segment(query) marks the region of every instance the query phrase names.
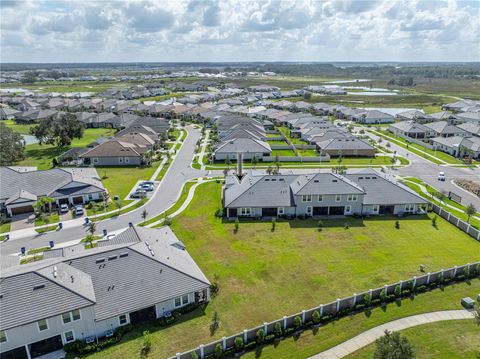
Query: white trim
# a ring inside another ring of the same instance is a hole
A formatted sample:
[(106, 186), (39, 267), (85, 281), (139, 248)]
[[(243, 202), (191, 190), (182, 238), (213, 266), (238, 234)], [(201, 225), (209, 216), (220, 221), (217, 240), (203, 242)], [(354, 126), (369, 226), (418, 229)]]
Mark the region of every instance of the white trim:
[[(118, 319), (119, 326), (121, 326), (126, 325), (130, 323), (129, 313), (125, 313), (127, 314), (122, 314), (117, 317)], [(121, 316), (125, 316), (125, 323), (122, 323), (120, 319), (120, 317), (123, 317)]]
[(251, 208), (246, 207), (242, 207), (241, 209), (240, 207), (240, 216), (250, 216), (251, 214)]
[(335, 198), (335, 202), (341, 202), (342, 196), (343, 195), (337, 194)]
[(317, 196), (319, 197), (317, 198), (318, 202), (323, 202), (323, 195), (322, 194)]
[[(182, 306), (182, 301), (181, 297), (177, 297), (173, 299), (174, 303), (174, 308), (178, 308)], [(177, 298), (179, 301), (179, 305), (176, 304)]]
[(350, 205), (346, 205), (345, 208), (344, 214), (351, 214), (352, 212), (352, 206)]
[[(71, 330), (69, 330), (65, 332), (64, 332), (62, 337), (63, 341), (64, 344), (73, 342), (74, 340), (75, 342), (75, 332), (72, 328)], [(66, 334), (68, 333), (71, 332), (72, 334), (72, 340), (68, 341), (66, 338)]]
[(306, 194), (308, 195), (302, 195), (302, 202), (312, 202), (312, 195)]
[[(187, 293), (185, 296), (184, 294), (181, 298), (181, 300), (182, 306), (186, 305), (190, 303), (189, 295)], [(186, 296), (186, 302), (185, 304), (184, 299)]]
[(129, 163), (129, 157), (125, 157), (124, 159), (124, 163)]
[[(72, 322), (72, 317), (71, 312), (66, 312), (61, 314), (62, 322), (64, 325), (68, 324)], [(65, 322), (64, 315), (67, 314), (68, 314), (68, 320), (69, 321)]]
[(378, 214), (379, 212), (379, 205), (373, 205), (372, 208), (372, 213)]
[(313, 213), (313, 207), (311, 206), (307, 206), (306, 209), (306, 215), (310, 215), (310, 217)]
[(278, 207), (277, 210), (277, 215), (284, 215), (284, 207)]

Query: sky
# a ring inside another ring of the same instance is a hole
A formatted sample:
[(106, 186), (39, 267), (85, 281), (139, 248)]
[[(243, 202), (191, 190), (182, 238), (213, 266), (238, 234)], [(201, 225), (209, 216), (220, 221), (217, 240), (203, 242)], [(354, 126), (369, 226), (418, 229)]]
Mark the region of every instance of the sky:
[(453, 61), (457, 62), (480, 61), (480, 0), (437, 0), (433, 1), (419, 0), (342, 0), (306, 1), (228, 0), (86, 1), (0, 0), (0, 62), (169, 62), (306, 61)]

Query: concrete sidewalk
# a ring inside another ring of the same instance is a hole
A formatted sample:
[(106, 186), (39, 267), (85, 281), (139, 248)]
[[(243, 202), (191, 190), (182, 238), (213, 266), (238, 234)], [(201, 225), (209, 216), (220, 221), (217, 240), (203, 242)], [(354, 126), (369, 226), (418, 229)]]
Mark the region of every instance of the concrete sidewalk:
[(451, 320), (474, 319), (474, 313), (466, 310), (450, 310), (448, 311), (440, 311), (427, 313), (403, 318), (381, 325), (366, 331), (330, 349), (310, 357), (310, 359), (325, 359), (342, 358), (372, 343), (377, 339), (383, 336), (385, 331), (401, 331), (401, 330), (416, 326), (441, 321)]

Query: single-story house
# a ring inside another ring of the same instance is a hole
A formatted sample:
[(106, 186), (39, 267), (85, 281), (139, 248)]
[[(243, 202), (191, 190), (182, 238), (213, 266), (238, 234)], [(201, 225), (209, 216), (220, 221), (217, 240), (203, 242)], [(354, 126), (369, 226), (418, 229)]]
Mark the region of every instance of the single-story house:
[(480, 137), (472, 136), (473, 137), (454, 136), (449, 137), (436, 137), (431, 139), (432, 144), (435, 150), (439, 150), (447, 153), (455, 157), (461, 158), (470, 156), (475, 159), (478, 159), (480, 156)]
[(352, 115), (352, 120), (359, 123), (366, 124), (394, 123), (394, 116), (384, 112), (377, 110), (368, 110)]
[(416, 122), (412, 120), (413, 121), (403, 121), (392, 124), (389, 125), (388, 130), (397, 136), (418, 139), (424, 139), (432, 137), (435, 133), (434, 130), (422, 124)]
[(468, 135), (468, 132), (456, 126), (445, 121), (439, 121), (425, 124), (425, 127), (427, 127), (433, 131), (433, 136), (438, 137), (449, 137), (456, 136), (463, 137)]
[(103, 196), (105, 190), (95, 168), (57, 168), (45, 170), (22, 171), (16, 168), (10, 167), (0, 167), (0, 176), (1, 180), (0, 191), (0, 208), (10, 216), (14, 214), (33, 212), (33, 206), (40, 197), (50, 197), (54, 199), (57, 206), (63, 203), (72, 204), (82, 204), (94, 200), (100, 200)]
[(137, 166), (146, 163), (145, 153), (150, 150), (147, 146), (139, 145), (121, 140), (115, 138), (99, 145), (86, 152), (80, 156), (84, 161), (85, 164), (91, 164), (95, 166)]
[(272, 152), (270, 145), (266, 142), (252, 138), (234, 138), (228, 140), (224, 142), (220, 142), (215, 148), (214, 153), (214, 157), (216, 161), (222, 161), (227, 159), (234, 160), (236, 159), (238, 153), (243, 153), (243, 160), (250, 160), (254, 157), (261, 160), (264, 156), (270, 156)]
[(331, 157), (348, 157), (352, 156), (373, 157), (375, 156), (376, 150), (374, 146), (367, 142), (354, 136), (351, 136), (347, 138), (333, 138), (321, 141), (315, 142), (316, 147), (318, 152), (322, 153), (327, 154)]

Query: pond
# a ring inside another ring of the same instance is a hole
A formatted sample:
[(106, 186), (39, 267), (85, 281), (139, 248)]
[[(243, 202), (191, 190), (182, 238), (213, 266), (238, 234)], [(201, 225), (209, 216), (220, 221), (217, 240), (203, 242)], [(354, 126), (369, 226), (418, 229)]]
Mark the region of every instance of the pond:
[(35, 136), (30, 135), (26, 134), (22, 134), (23, 140), (24, 138), (25, 145), (35, 144), (39, 142)]

